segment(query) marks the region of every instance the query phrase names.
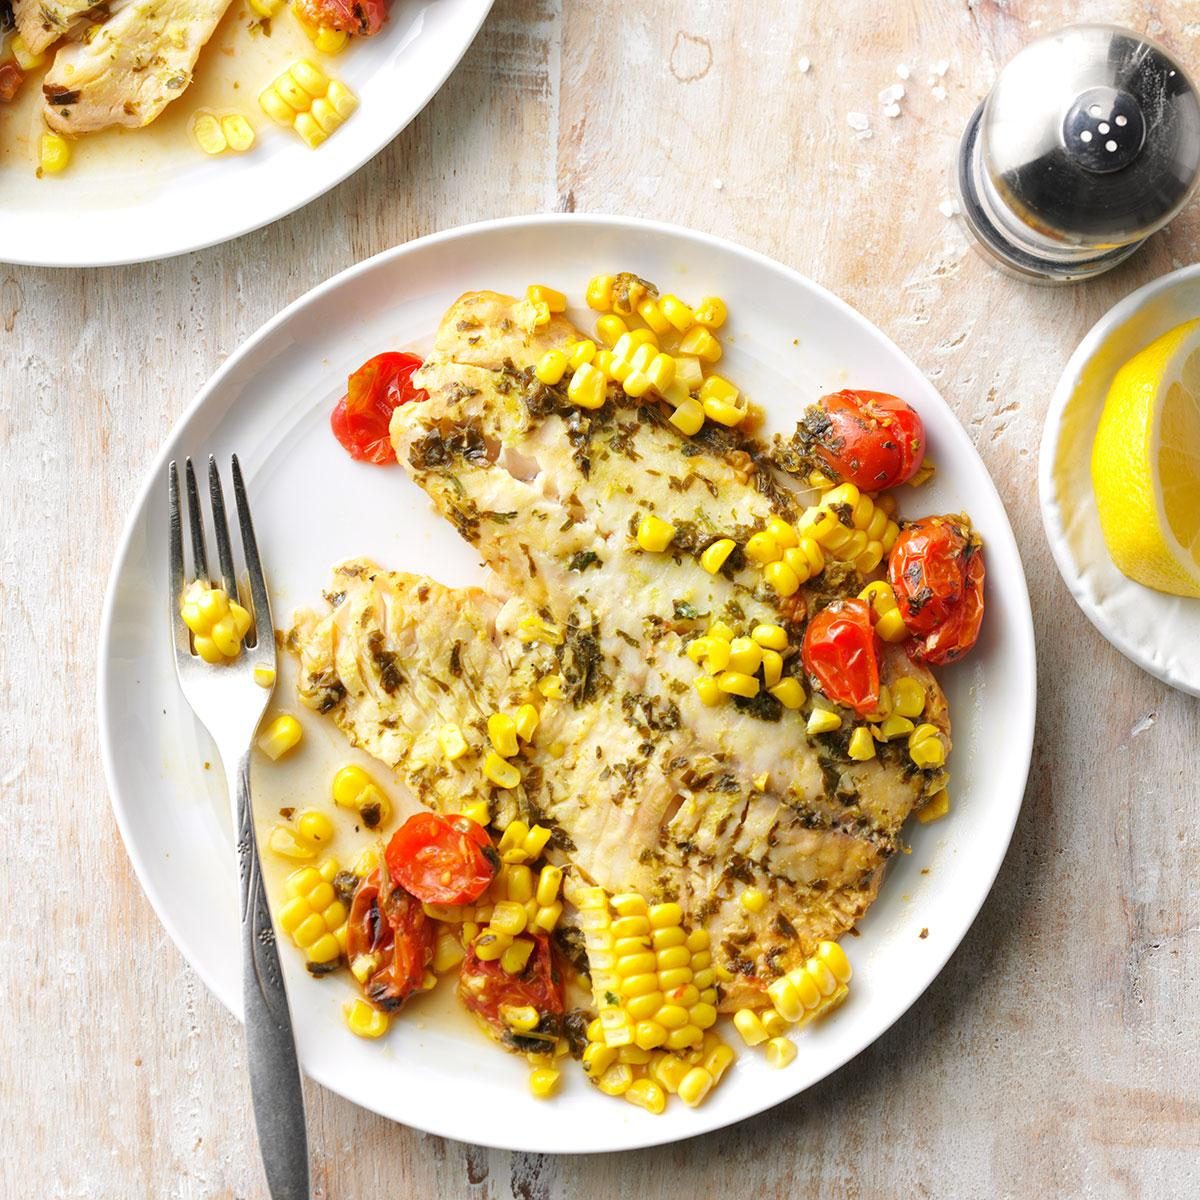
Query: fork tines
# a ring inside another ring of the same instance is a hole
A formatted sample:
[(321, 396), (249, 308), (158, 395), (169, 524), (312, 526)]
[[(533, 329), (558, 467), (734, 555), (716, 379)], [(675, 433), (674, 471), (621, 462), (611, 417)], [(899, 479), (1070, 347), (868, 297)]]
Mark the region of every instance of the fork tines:
[[(209, 499), (222, 585), (230, 599), (242, 604), (253, 616), (253, 635), (246, 638), (246, 646), (257, 646), (263, 638), (274, 639), (268, 594), (238, 456), (233, 455), (231, 464), (243, 557), (248, 579), (249, 597), (239, 591), (220, 472), (214, 455), (209, 457)], [(190, 647), (190, 638), (179, 614), (179, 603), (188, 579), (184, 558), (182, 509), (177, 464), (171, 460), (168, 473), (169, 507), (169, 562), (171, 619), (177, 648)], [(187, 458), (184, 465), (187, 515), (191, 542), (192, 578), (215, 584), (209, 569), (202, 508), (192, 460)]]

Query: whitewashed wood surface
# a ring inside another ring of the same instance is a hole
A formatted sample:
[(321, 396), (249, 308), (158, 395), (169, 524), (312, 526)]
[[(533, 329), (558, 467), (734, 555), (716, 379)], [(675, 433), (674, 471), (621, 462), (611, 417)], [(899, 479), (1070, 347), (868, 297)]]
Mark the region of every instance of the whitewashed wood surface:
[[(999, 881), (972, 932), (930, 992), (878, 1043), (831, 1079), (768, 1115), (698, 1142), (620, 1156), (559, 1159), (481, 1150), (398, 1128), (310, 1085), (315, 1194), (323, 1200), (664, 1197), (1177, 1197), (1200, 1195), (1200, 784), (1200, 705), (1140, 672), (1104, 643), (1072, 603), (1043, 541), (1034, 480), (1040, 425), (1053, 384), (1077, 340), (1112, 303), (1150, 278), (1198, 258), (1200, 207), (1195, 206), (1115, 273), (1072, 290), (1042, 290), (1002, 277), (969, 248), (958, 222), (943, 215), (958, 135), (1001, 64), (1032, 36), (1074, 19), (1109, 18), (1152, 33), (1200, 70), (1200, 10), (1189, 0), (1036, 3), (1031, 0), (705, 0), (620, 6), (600, 0), (499, 0), (476, 44), (428, 110), (372, 164), (310, 208), (235, 243), (162, 263), (116, 270), (56, 272), (0, 266), (0, 784), (4, 918), (0, 926), (0, 1196), (109, 1198), (263, 1197), (237, 1026), (180, 958), (138, 888), (114, 825), (97, 755), (94, 658), (101, 597), (120, 526), (150, 459), (186, 402), (240, 341), (287, 302), (356, 260), (420, 234), (491, 216), (570, 209), (655, 216), (726, 236), (782, 260), (831, 288), (883, 328), (930, 376), (960, 417), (999, 484), (1026, 560), (1040, 649), (1039, 732), (1024, 812)], [(884, 117), (877, 97), (903, 62), (913, 68), (900, 118)], [(859, 138), (846, 119), (852, 110), (869, 115), (873, 137)], [(937, 62), (946, 62), (941, 100), (928, 81)]]

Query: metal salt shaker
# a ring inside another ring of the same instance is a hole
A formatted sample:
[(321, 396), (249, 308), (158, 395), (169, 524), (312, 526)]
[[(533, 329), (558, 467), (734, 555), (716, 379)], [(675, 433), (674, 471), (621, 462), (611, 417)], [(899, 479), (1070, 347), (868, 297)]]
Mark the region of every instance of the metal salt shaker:
[(1147, 237), (1167, 224), (1187, 202), (1200, 174), (1200, 106), (1194, 86), (1181, 66), (1161, 47), (1141, 34), (1105, 24), (1069, 26), (1029, 44), (1004, 68), (992, 90), (968, 123), (960, 148), (958, 176), (964, 218), (984, 250), (1003, 267), (1040, 282), (1072, 282), (1100, 274), (1129, 257)]

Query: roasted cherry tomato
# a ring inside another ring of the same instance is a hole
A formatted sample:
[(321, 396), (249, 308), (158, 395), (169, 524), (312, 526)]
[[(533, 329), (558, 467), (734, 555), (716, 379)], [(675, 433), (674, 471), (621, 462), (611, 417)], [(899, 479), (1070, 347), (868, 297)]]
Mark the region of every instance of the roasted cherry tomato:
[(802, 649), (802, 663), (818, 689), (828, 698), (864, 716), (876, 710), (880, 695), (878, 641), (872, 626), (870, 606), (863, 599), (836, 600), (815, 614), (805, 631)]
[(464, 816), (445, 817), (432, 813), (421, 813), (410, 817), (393, 836), (385, 851), (386, 863), (393, 879), (422, 901), (433, 904), (456, 905), (473, 902), (489, 887), (499, 867), (499, 857), (486, 831), (477, 823)]
[(382, 465), (396, 462), (389, 435), (389, 425), (393, 411), (402, 404), (428, 399), (428, 393), (412, 385), (411, 376), (422, 364), (422, 359), (412, 354), (387, 351), (370, 359), (348, 378), (348, 394), (338, 401), (331, 415), (331, 427), (340, 444), (357, 460)]
[(10, 102), (15, 96), (23, 83), (24, 77), (23, 71), (15, 61), (9, 60), (0, 63), (0, 102)]
[(425, 971), (433, 959), (435, 933), (434, 924), (426, 915), (420, 902), (401, 887), (392, 885), (385, 895), (381, 893), (381, 872), (377, 869), (361, 882), (355, 892), (348, 920), (348, 958), (353, 962), (359, 955), (377, 955), (378, 965), (363, 985), (366, 996), (383, 1011), (396, 1011), (412, 993), (421, 987)]
[(960, 658), (976, 643), (984, 610), (984, 561), (980, 541), (963, 517), (933, 515), (907, 524), (896, 540), (889, 557), (888, 576), (904, 620), (914, 636), (907, 644), (910, 655), (935, 664), (950, 663)]
[(818, 466), (840, 481), (848, 481), (864, 491), (876, 491), (894, 487), (909, 480), (921, 465), (925, 451), (925, 434), (921, 418), (904, 400), (890, 394), (870, 391), (844, 390), (823, 397), (806, 412), (800, 426), (800, 434)]
[(361, 36), (370, 36), (378, 32), (387, 19), (388, 7), (385, 0), (295, 0), (294, 9), (301, 22), (312, 29), (318, 29), (322, 26)]
[[(458, 991), (465, 1006), (482, 1021), (492, 1034), (515, 1049), (526, 1052), (545, 1051), (552, 1048), (562, 1028), (564, 1007), (561, 981), (554, 960), (549, 937), (539, 934), (532, 936), (534, 947), (524, 971), (516, 976), (508, 974), (497, 960), (481, 961), (472, 947), (468, 949), (461, 971)], [(507, 1024), (499, 1012), (502, 1006), (533, 1007), (541, 1017), (538, 1027), (528, 1032), (515, 1032)]]

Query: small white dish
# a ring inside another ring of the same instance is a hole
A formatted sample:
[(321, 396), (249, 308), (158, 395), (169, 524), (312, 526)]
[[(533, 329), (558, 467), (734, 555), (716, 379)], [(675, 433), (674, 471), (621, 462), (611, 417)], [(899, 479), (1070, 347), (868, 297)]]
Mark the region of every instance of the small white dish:
[(1109, 642), (1133, 662), (1172, 687), (1200, 697), (1200, 599), (1166, 595), (1128, 579), (1115, 567), (1105, 544), (1096, 509), (1090, 467), (1093, 441), (1111, 381), (1123, 364), (1169, 330), (1200, 315), (1200, 264), (1170, 273), (1130, 294), (1096, 323), (1073, 354), (1058, 382), (1045, 423), (1039, 457), (1039, 493), (1045, 531), (1060, 573), (1083, 612)]
[[(246, 477), (278, 626), (284, 627), (296, 606), (319, 604), (333, 562), (362, 553), (393, 569), (428, 573), (450, 586), (482, 581), (478, 555), (449, 528), (403, 471), (354, 464), (329, 432), (329, 413), (350, 372), (380, 350), (428, 348), (442, 313), (461, 292), (487, 287), (519, 293), (531, 282), (548, 283), (579, 300), (592, 274), (625, 268), (683, 296), (722, 295), (730, 308), (722, 367), (765, 411), (769, 430), (792, 430), (801, 408), (824, 392), (849, 385), (896, 391), (919, 408), (939, 472), (929, 485), (900, 495), (901, 514), (969, 511), (987, 546), (987, 612), (980, 641), (966, 661), (940, 672), (954, 720), (953, 811), (944, 821), (904, 831), (913, 853), (896, 855), (878, 900), (846, 946), (856, 971), (850, 997), (836, 1016), (798, 1034), (799, 1056), (786, 1070), (774, 1070), (748, 1049), (701, 1109), (674, 1104), (659, 1118), (595, 1091), (572, 1063), (553, 1103), (531, 1097), (527, 1062), (488, 1043), (452, 997), (447, 982), (409, 1004), (380, 1044), (357, 1040), (341, 1023), (341, 1006), (354, 992), (342, 974), (314, 981), (289, 945), (283, 956), (302, 1068), (315, 1080), (377, 1113), (433, 1133), (501, 1148), (566, 1153), (630, 1149), (694, 1136), (753, 1115), (802, 1091), (864, 1050), (921, 995), (965, 936), (1001, 865), (1020, 809), (1032, 745), (1036, 689), (1032, 621), (1022, 564), (1002, 503), (968, 436), (930, 382), (880, 331), (834, 296), (788, 268), (723, 240), (662, 224), (612, 217), (556, 214), (459, 228), (401, 246), (346, 271), (292, 304), (249, 339), (215, 375), (175, 427), (146, 478), (113, 564), (99, 644), (99, 723), (103, 761), (118, 823), (143, 888), (181, 951), (231, 1012), (241, 1008), (235, 863), (224, 788), (205, 764), (212, 752), (175, 682), (166, 627), (166, 461), (175, 457), (238, 453)], [(274, 705), (299, 714), (306, 738), (295, 753), (274, 766), (257, 757), (252, 784), (260, 830), (283, 804), (304, 804), (324, 794), (335, 766), (351, 758), (368, 765), (331, 724), (296, 703), (286, 653)], [(595, 316), (575, 306), (570, 313), (581, 325)], [(397, 795), (383, 767), (371, 768)]]
[[(0, 158), (0, 262), (40, 266), (93, 267), (152, 261), (204, 248), (253, 231), (304, 206), (352, 174), (393, 140), (429, 102), (469, 47), (492, 6), (492, 0), (392, 0), (388, 22), (375, 37), (358, 40), (336, 58), (318, 55), (287, 11), (277, 16), (274, 43), (260, 40), (250, 52), (234, 26), (256, 18), (236, 0), (197, 64), (195, 83), (148, 128), (101, 133), (106, 150), (86, 136), (74, 144), (72, 164), (63, 175), (38, 180), (31, 149), (28, 162)], [(309, 57), (331, 76), (345, 82), (359, 98), (359, 109), (324, 143), (313, 151), (292, 132), (275, 126), (259, 109), (256, 96), (296, 57)], [(245, 98), (238, 102), (256, 128), (257, 142), (249, 153), (208, 158), (190, 143), (189, 122), (195, 109), (209, 103), (228, 105), (233, 94)], [(42, 120), (20, 93), (9, 114), (0, 105), (0, 142), (21, 138), (35, 145)], [(225, 85), (214, 94), (209, 72), (228, 74), (236, 94)], [(232, 68), (222, 57), (227, 45), (243, 55)]]

